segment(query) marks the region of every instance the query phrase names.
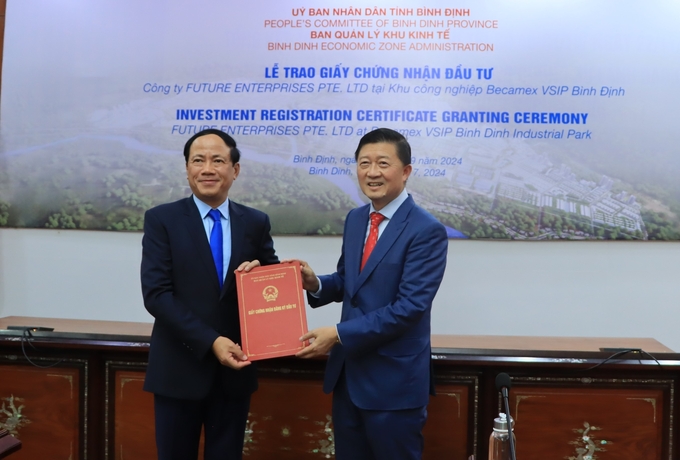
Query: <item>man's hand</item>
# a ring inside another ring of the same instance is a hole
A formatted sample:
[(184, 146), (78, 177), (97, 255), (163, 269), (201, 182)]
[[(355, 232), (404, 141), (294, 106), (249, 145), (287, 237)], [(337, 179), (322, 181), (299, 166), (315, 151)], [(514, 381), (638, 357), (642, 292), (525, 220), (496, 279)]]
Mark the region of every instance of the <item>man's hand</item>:
[(226, 337), (220, 336), (214, 342), (212, 346), (212, 351), (218, 359), (221, 365), (229, 367), (236, 370), (239, 370), (246, 366), (250, 365), (251, 363), (241, 349), (239, 345), (235, 343)]
[(336, 328), (337, 327), (332, 326), (328, 327), (323, 327), (315, 329), (302, 336), (299, 341), (304, 341), (313, 339), (309, 345), (296, 354), (297, 357), (302, 358), (310, 358), (322, 356), (328, 353), (335, 344), (338, 343), (338, 336)]
[(259, 261), (260, 260), (254, 260), (252, 261), (246, 261), (240, 264), (235, 271), (239, 272), (243, 271), (248, 272), (252, 270), (253, 268), (258, 267), (261, 265)]
[(316, 293), (319, 289), (319, 281), (315, 273), (309, 265), (305, 261), (296, 259), (287, 259), (280, 262), (283, 263), (288, 263), (296, 261), (300, 263), (301, 269), (301, 275), (303, 287), (306, 290), (311, 293)]

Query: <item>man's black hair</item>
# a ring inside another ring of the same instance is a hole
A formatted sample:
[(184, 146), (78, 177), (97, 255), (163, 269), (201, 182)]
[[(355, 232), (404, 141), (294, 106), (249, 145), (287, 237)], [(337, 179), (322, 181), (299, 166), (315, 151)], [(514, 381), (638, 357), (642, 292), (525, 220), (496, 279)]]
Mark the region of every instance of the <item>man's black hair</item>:
[(361, 149), (367, 144), (384, 143), (389, 143), (395, 145), (398, 157), (404, 166), (411, 164), (411, 148), (406, 138), (398, 132), (388, 128), (379, 128), (365, 134), (360, 140), (359, 144), (355, 152), (355, 160), (358, 160), (358, 156)]
[(236, 146), (236, 141), (229, 135), (221, 130), (213, 129), (205, 129), (192, 136), (185, 144), (184, 149), (185, 164), (188, 164), (189, 155), (191, 146), (196, 139), (203, 136), (213, 134), (221, 138), (230, 150), (230, 159), (233, 165), (236, 165), (240, 159), (240, 152)]

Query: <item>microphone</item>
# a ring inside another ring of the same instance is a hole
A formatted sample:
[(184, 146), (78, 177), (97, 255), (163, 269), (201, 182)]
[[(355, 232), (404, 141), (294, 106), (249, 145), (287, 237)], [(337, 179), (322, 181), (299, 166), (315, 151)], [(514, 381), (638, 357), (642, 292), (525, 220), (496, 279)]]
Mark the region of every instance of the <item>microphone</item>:
[(501, 392), (502, 396), (508, 397), (508, 390), (511, 388), (512, 384), (510, 376), (506, 373), (499, 373), (496, 378), (495, 383), (497, 391)]
[(512, 429), (514, 420), (510, 417), (509, 400), (509, 389), (511, 388), (512, 384), (510, 376), (506, 373), (501, 373), (497, 375), (495, 382), (497, 391), (501, 393), (508, 422), (508, 432), (510, 448), (510, 456), (511, 460), (516, 460), (515, 442)]

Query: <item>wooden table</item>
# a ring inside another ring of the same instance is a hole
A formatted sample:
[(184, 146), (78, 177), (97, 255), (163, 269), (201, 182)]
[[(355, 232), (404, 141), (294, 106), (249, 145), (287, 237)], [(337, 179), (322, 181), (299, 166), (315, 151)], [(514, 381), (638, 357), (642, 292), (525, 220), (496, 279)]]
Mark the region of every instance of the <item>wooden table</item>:
[[(672, 459), (677, 451), (678, 433), (675, 423), (678, 406), (680, 356), (652, 338), (594, 338), (465, 336), (434, 335), (432, 354), (437, 395), (429, 402), (424, 459), (429, 460), (487, 458), (488, 437), (501, 403), (494, 380), (501, 371), (513, 377), (510, 395), (511, 413), (516, 420), (517, 454), (521, 460), (576, 457), (589, 451), (602, 458)], [(40, 458), (89, 459), (155, 459), (152, 396), (142, 390), (152, 324), (144, 323), (17, 317), (0, 318), (0, 403), (5, 403), (5, 412), (0, 411), (0, 424), (8, 425), (25, 444), (12, 460)], [(248, 459), (317, 459), (333, 457), (331, 399), (320, 390), (325, 361), (284, 358), (259, 362), (260, 388), (253, 396), (245, 446)], [(31, 343), (22, 340), (22, 331), (7, 331), (8, 325), (54, 327), (53, 332), (33, 332)], [(600, 347), (631, 350), (627, 352), (600, 351)]]

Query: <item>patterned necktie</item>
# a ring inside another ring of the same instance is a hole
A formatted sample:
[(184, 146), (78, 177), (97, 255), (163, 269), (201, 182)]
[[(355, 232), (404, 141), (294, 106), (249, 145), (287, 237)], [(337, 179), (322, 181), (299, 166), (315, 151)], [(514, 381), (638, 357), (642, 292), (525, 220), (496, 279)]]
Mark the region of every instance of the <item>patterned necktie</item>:
[(221, 214), (219, 210), (211, 209), (208, 214), (215, 221), (210, 236), (210, 244), (211, 250), (218, 275), (220, 288), (221, 289), (223, 285), (224, 276), (223, 271), (223, 237), (221, 221)]
[(379, 225), (385, 218), (385, 216), (377, 212), (372, 212), (370, 216), (370, 225), (369, 234), (366, 241), (364, 248), (361, 264), (361, 269), (362, 271), (367, 261), (377, 242), (379, 230), (378, 229)]

